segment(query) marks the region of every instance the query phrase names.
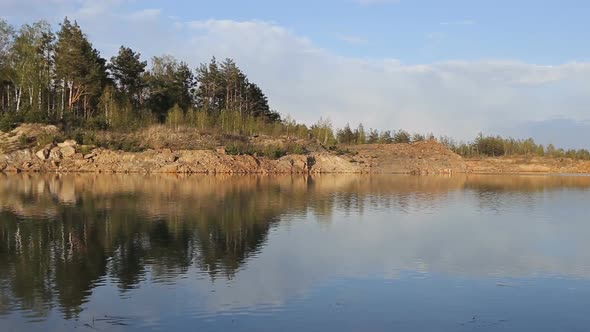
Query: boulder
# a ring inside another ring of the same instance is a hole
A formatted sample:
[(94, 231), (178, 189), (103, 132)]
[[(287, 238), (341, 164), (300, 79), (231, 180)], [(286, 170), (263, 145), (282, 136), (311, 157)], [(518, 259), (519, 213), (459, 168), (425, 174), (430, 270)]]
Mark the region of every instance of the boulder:
[(76, 151), (74, 147), (72, 146), (68, 146), (60, 148), (60, 150), (62, 157), (67, 158), (74, 156), (76, 153)]
[(22, 171), (18, 168), (14, 166), (10, 165), (8, 165), (4, 170), (4, 172), (13, 173), (18, 173)]
[(50, 159), (54, 160), (58, 160), (62, 159), (62, 154), (59, 147), (55, 147), (57, 148), (53, 148), (50, 153)]
[(68, 147), (72, 147), (77, 145), (77, 142), (73, 140), (67, 140), (62, 143), (58, 143), (58, 147), (63, 148)]
[(42, 149), (37, 152), (36, 155), (39, 159), (44, 161), (48, 159), (50, 154), (50, 151), (47, 149)]

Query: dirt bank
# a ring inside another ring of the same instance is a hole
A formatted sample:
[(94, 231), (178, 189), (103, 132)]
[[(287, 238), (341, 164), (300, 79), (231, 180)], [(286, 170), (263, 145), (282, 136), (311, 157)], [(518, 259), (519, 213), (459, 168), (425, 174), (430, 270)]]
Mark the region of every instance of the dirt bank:
[[(266, 174), (307, 173), (432, 174), (475, 173), (590, 173), (590, 162), (576, 161), (569, 159), (533, 158), (491, 158), (466, 160), (435, 141), (425, 141), (408, 144), (375, 144), (342, 146), (331, 152), (315, 142), (296, 141), (307, 148), (306, 154), (289, 154), (278, 159), (271, 159), (254, 155), (230, 155), (221, 147), (201, 149), (162, 148), (147, 149), (141, 152), (124, 152), (80, 144), (72, 140), (44, 144), (48, 136), (54, 137), (60, 130), (54, 126), (25, 124), (8, 133), (0, 133), (0, 172), (63, 172), (120, 173), (153, 173)], [(261, 144), (285, 145), (293, 142), (292, 140), (257, 137), (252, 139)], [(220, 144), (213, 140), (210, 145)]]
[(466, 163), (468, 168), (471, 173), (479, 173), (483, 174), (488, 173), (498, 174), (502, 173), (517, 174), (590, 174), (590, 161), (575, 160), (568, 158), (529, 157), (521, 156), (511, 156), (513, 157), (490, 158), (466, 159)]

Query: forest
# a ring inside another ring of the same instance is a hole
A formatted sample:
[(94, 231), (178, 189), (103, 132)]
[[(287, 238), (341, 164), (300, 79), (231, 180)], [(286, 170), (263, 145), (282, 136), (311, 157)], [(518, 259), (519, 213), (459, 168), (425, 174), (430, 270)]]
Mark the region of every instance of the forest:
[(257, 135), (282, 136), (315, 140), (328, 148), (338, 144), (409, 143), (434, 138), (464, 157), (518, 155), (546, 156), (590, 160), (590, 153), (587, 149), (569, 150), (537, 144), (532, 138), (519, 139), (480, 135), (470, 142), (458, 142), (446, 136), (437, 138), (431, 134), (410, 133), (404, 130), (366, 130), (361, 123), (354, 130), (348, 125), (335, 130), (329, 119), (322, 119), (310, 126), (298, 123), (289, 116), (284, 117), (270, 107), (268, 99), (259, 85), (250, 81), (232, 58), (219, 61), (215, 58), (193, 69), (185, 62), (168, 55), (151, 57), (150, 66), (140, 53), (121, 45), (117, 55), (107, 60), (101, 56), (77, 22), (65, 18), (56, 31), (45, 21), (26, 24), (17, 29), (0, 18), (0, 130), (6, 132), (22, 123), (45, 123), (58, 125), (66, 134), (83, 138), (85, 133), (95, 138), (95, 132), (105, 131), (124, 132), (163, 124), (175, 130), (185, 128), (222, 135)]

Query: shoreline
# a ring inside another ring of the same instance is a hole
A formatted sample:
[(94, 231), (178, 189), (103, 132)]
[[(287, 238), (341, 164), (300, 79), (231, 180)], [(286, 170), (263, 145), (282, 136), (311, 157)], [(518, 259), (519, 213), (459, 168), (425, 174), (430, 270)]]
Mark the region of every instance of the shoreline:
[[(190, 140), (184, 137), (178, 145), (179, 149), (163, 148), (153, 148), (138, 152), (127, 152), (88, 145), (78, 144), (74, 139), (42, 145), (44, 135), (59, 132), (55, 126), (23, 125), (11, 133), (0, 137), (0, 148), (9, 146), (0, 155), (0, 173), (74, 173), (141, 174), (409, 174), (416, 175), (439, 174), (506, 174), (510, 175), (529, 174), (534, 175), (569, 174), (590, 175), (590, 161), (534, 156), (513, 156), (474, 158), (463, 158), (435, 140), (418, 141), (413, 143), (342, 145), (327, 148), (312, 140), (296, 140), (286, 137), (258, 137), (249, 139), (263, 150), (269, 147), (275, 147), (285, 152), (275, 158), (260, 156), (255, 151), (247, 154), (230, 149), (226, 151), (228, 145), (210, 138), (205, 143), (212, 148), (184, 149), (190, 147)], [(299, 146), (302, 152), (286, 152), (289, 145)], [(18, 145), (25, 140), (25, 145)]]
[[(81, 174), (185, 174), (268, 175), (343, 174), (433, 175), (469, 174), (486, 175), (547, 175), (570, 176), (590, 176), (590, 161), (559, 160), (548, 158), (532, 158), (526, 161), (508, 157), (494, 158), (465, 159), (448, 151), (432, 151), (418, 155), (411, 143), (404, 146), (392, 145), (388, 147), (357, 147), (359, 153), (352, 156), (340, 156), (328, 153), (292, 154), (276, 159), (271, 159), (248, 155), (229, 155), (223, 152), (204, 150), (182, 150), (174, 151), (169, 149), (149, 150), (142, 152), (130, 152), (116, 151), (98, 148), (85, 155), (77, 152), (68, 156), (56, 156), (57, 149), (53, 148), (53, 157), (42, 158), (31, 149), (18, 150), (8, 154), (0, 155), (0, 173)], [(404, 148), (410, 152), (406, 155), (397, 155), (386, 149), (393, 150)], [(381, 150), (382, 155), (370, 155), (376, 149)], [(427, 142), (428, 145), (441, 148), (438, 143)]]

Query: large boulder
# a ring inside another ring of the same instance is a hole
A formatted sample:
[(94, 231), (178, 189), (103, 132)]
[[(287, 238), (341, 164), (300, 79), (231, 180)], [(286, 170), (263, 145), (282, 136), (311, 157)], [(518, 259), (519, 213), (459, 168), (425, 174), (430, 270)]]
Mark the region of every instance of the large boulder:
[(48, 159), (50, 154), (50, 151), (47, 149), (42, 149), (37, 152), (36, 155), (39, 159), (44, 161)]
[(60, 160), (62, 159), (62, 155), (61, 150), (59, 147), (54, 147), (56, 148), (51, 149), (50, 154), (50, 159), (55, 160)]
[(76, 153), (76, 151), (74, 147), (72, 146), (67, 146), (60, 148), (60, 150), (62, 157), (67, 158), (74, 156)]
[(77, 145), (77, 142), (73, 140), (67, 140), (62, 143), (58, 143), (58, 147), (63, 148), (69, 147), (73, 147)]

